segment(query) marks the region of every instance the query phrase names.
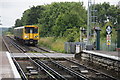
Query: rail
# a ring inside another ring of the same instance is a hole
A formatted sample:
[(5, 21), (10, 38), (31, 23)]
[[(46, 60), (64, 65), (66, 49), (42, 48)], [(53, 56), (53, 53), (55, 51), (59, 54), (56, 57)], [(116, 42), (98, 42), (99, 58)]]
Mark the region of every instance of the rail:
[(66, 78), (51, 68), (42, 62), (43, 61), (38, 60), (37, 61), (40, 65), (44, 67), (49, 71), (55, 76), (56, 76), (58, 80), (68, 80)]

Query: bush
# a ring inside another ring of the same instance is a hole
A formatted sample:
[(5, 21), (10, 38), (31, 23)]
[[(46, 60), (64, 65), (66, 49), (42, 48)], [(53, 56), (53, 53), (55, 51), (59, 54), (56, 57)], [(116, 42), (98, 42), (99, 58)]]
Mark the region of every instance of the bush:
[(58, 37), (60, 38), (50, 37), (43, 37), (45, 38), (40, 38), (39, 43), (40, 46), (43, 46), (57, 52), (64, 52), (64, 42), (66, 42), (66, 39), (64, 38)]
[(74, 37), (68, 37), (67, 43), (68, 42), (75, 42), (75, 41)]

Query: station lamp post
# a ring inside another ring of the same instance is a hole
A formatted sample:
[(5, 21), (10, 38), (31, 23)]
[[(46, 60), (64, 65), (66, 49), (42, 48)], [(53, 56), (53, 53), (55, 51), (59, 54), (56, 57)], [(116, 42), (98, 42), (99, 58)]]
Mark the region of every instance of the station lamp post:
[(96, 32), (96, 50), (100, 50), (100, 31), (101, 31), (100, 27), (96, 27), (94, 28)]

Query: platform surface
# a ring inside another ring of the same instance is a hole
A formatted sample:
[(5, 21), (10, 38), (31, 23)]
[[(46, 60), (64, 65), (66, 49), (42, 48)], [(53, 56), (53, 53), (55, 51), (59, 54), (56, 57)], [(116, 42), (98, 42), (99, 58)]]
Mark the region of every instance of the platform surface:
[(83, 50), (83, 52), (90, 53), (91, 54), (100, 56), (109, 58), (120, 61), (120, 52), (114, 51), (92, 51), (94, 50), (91, 51), (87, 50)]
[(0, 64), (0, 70), (1, 68), (0, 73), (1, 74), (0, 77), (3, 78), (13, 78), (14, 76), (12, 70), (12, 69), (9, 62), (7, 57), (6, 52), (0, 52), (1, 61)]
[[(0, 80), (2, 79), (5, 80), (5, 79), (12, 79), (15, 80), (17, 78), (19, 79), (20, 77), (19, 75), (18, 72), (15, 72), (16, 71), (16, 68), (14, 68), (15, 67), (14, 64), (10, 64), (14, 62), (11, 62), (13, 60), (10, 58), (9, 53), (7, 54), (7, 52), (2, 52), (2, 51), (0, 52)], [(11, 60), (11, 61), (10, 60)], [(13, 67), (14, 66), (14, 67)], [(13, 70), (14, 69), (14, 70)], [(17, 76), (16, 75), (17, 75)]]
[[(56, 53), (26, 53), (28, 56), (33, 57), (37, 57), (42, 58), (43, 56), (43, 58), (47, 57), (54, 58), (65, 58), (63, 57), (68, 58), (73, 58), (74, 56), (74, 54), (70, 54)], [(28, 57), (23, 53), (12, 53), (14, 54), (10, 56), (14, 57), (13, 56), (17, 58), (18, 57)]]
[(96, 52), (108, 55), (120, 57), (120, 52), (116, 51), (93, 51)]

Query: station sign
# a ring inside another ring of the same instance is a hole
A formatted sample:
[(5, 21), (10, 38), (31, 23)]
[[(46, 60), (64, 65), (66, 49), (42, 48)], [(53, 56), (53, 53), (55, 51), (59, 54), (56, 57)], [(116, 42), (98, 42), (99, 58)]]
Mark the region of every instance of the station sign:
[(108, 34), (106, 40), (107, 38), (107, 45), (110, 46), (111, 44), (111, 36), (112, 35)]
[(112, 32), (112, 27), (111, 26), (107, 26), (106, 28), (106, 32), (107, 34), (111, 34)]

